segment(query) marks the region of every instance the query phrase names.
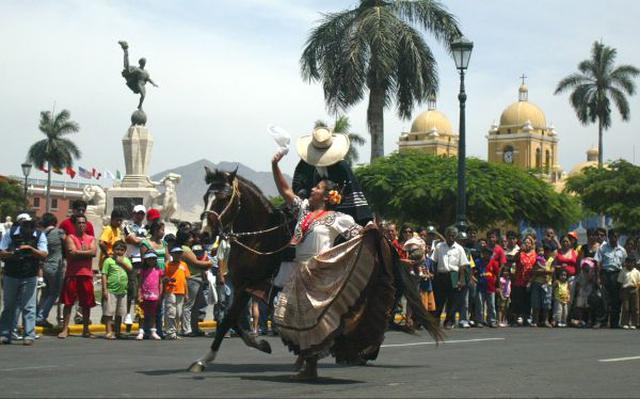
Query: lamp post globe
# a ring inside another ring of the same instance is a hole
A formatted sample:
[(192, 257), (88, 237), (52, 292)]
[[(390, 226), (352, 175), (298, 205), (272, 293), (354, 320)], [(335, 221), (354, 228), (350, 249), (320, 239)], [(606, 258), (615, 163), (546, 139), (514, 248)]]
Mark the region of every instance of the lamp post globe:
[(454, 40), (451, 44), (452, 53), (457, 70), (458, 69), (460, 77), (460, 88), (458, 96), (460, 109), (459, 122), (458, 168), (457, 174), (458, 182), (458, 191), (456, 209), (456, 225), (460, 231), (466, 231), (467, 227), (466, 214), (466, 183), (465, 179), (466, 159), (466, 134), (465, 111), (467, 97), (465, 92), (464, 81), (465, 72), (468, 66), (473, 48), (473, 43), (461, 35), (458, 39)]
[(27, 197), (28, 180), (27, 179), (29, 175), (32, 168), (32, 164), (28, 163), (24, 163), (20, 165), (22, 166), (21, 167), (24, 178), (24, 193), (25, 203), (27, 199)]

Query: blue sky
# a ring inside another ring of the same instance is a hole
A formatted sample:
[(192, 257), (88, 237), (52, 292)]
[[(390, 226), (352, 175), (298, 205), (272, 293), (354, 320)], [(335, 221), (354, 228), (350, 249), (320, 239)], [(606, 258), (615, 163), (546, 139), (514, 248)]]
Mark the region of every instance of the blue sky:
[[(116, 41), (129, 40), (132, 60), (144, 56), (148, 59), (147, 68), (160, 88), (149, 87), (145, 108), (149, 118), (148, 126), (156, 140), (150, 168), (154, 172), (202, 159), (241, 162), (257, 170), (269, 170), (269, 161), (275, 146), (265, 129), (268, 124), (278, 124), (296, 137), (309, 133), (316, 119), (332, 120), (324, 107), (321, 86), (303, 81), (299, 72), (299, 58), (308, 33), (322, 13), (353, 7), (358, 1), (243, 0), (193, 1), (6, 1), (0, 2), (0, 35), (5, 39), (0, 42), (0, 132), (3, 154), (0, 158), (0, 174), (20, 174), (20, 165), (30, 144), (41, 137), (37, 127), (40, 110), (68, 108), (82, 130), (74, 139), (84, 152), (79, 166), (125, 170), (120, 143), (137, 102), (120, 75), (123, 55)], [(593, 40), (600, 40), (618, 49), (618, 63), (640, 64), (640, 52), (635, 29), (640, 11), (640, 3), (617, 0), (610, 1), (490, 0), (484, 1), (454, 0), (443, 3), (457, 16), (465, 35), (476, 43), (467, 78), (467, 154), (487, 159), (485, 134), (507, 105), (517, 100), (518, 75), (527, 74), (530, 101), (541, 107), (560, 135), (560, 163), (566, 171), (585, 159), (585, 151), (597, 142), (596, 127), (579, 125), (565, 95), (553, 96), (554, 87), (562, 77), (574, 71), (579, 61), (588, 57)], [(634, 147), (640, 160), (640, 101), (637, 95), (631, 99), (631, 122), (623, 123), (615, 115), (612, 128), (606, 133), (605, 159), (633, 159)], [(439, 63), (440, 92), (437, 107), (449, 117), (457, 131), (458, 115), (458, 79), (453, 63), (441, 46), (426, 34)], [(409, 128), (411, 120), (400, 120), (392, 108), (385, 113), (385, 153), (395, 150), (399, 134)], [(366, 135), (366, 102), (347, 111), (355, 131)], [(298, 157), (292, 153), (285, 159), (283, 167), (291, 173)], [(369, 146), (361, 148), (362, 158), (368, 159)], [(427, 108), (425, 104), (417, 107), (414, 116)]]

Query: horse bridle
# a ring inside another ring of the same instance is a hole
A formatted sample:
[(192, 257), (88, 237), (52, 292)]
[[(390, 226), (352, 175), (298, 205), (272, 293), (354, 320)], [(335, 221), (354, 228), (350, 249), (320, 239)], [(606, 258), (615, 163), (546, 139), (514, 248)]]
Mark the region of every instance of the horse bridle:
[[(232, 192), (230, 200), (225, 207), (219, 214), (212, 210), (204, 210), (205, 218), (208, 213), (212, 213), (216, 215), (217, 224), (219, 234), (222, 239), (226, 240), (231, 244), (236, 243), (241, 247), (253, 253), (266, 256), (276, 254), (285, 250), (290, 246), (289, 242), (277, 250), (266, 252), (259, 251), (243, 243), (239, 238), (246, 237), (252, 237), (261, 235), (275, 231), (283, 227), (287, 227), (287, 232), (291, 233), (288, 227), (290, 221), (283, 213), (283, 222), (275, 226), (260, 230), (245, 232), (233, 232), (233, 223), (239, 214), (241, 207), (241, 196), (237, 178), (234, 178), (232, 186)], [(228, 213), (235, 201), (237, 201), (237, 207), (233, 215), (228, 224), (223, 223), (222, 217)]]

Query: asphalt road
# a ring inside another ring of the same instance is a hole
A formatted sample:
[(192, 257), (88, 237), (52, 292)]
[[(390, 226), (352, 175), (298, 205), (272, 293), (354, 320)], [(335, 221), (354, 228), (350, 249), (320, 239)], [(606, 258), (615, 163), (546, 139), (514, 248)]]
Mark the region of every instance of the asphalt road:
[(109, 341), (102, 339), (71, 338), (62, 341), (52, 337), (42, 337), (32, 348), (20, 345), (0, 346), (0, 397), (306, 397), (626, 397), (640, 397), (640, 331), (614, 330), (540, 329), (524, 328), (486, 329), (451, 330), (446, 344), (436, 346), (426, 335), (412, 336), (396, 332), (389, 332), (378, 360), (365, 367), (337, 367), (331, 358), (322, 359), (319, 366), (320, 380), (314, 383), (289, 382), (288, 378), (294, 359), (277, 338), (268, 338), (275, 353), (267, 355), (248, 348), (237, 338), (225, 339), (216, 363), (199, 375), (185, 371), (188, 365), (208, 348), (210, 340), (206, 338), (186, 338), (180, 341)]

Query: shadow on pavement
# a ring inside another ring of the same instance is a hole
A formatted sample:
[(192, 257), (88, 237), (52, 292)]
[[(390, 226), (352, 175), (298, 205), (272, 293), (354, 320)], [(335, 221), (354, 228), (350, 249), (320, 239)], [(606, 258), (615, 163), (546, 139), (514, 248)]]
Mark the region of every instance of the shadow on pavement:
[(290, 379), (290, 376), (293, 375), (293, 371), (290, 375), (270, 376), (240, 376), (240, 380), (256, 381), (269, 382), (293, 384), (300, 384), (323, 385), (340, 385), (361, 384), (365, 382), (363, 381), (354, 380), (348, 379), (342, 379), (327, 377), (320, 377), (316, 380), (306, 381), (294, 380)]
[[(220, 373), (252, 373), (275, 372), (289, 372), (293, 373), (293, 364), (281, 363), (261, 363), (257, 364), (253, 363), (241, 364), (212, 363), (202, 372), (207, 373), (215, 372)], [(149, 376), (161, 376), (181, 374), (188, 374), (196, 377), (202, 373), (191, 373), (187, 369), (187, 365), (183, 369), (169, 369), (147, 370), (136, 371), (136, 373), (143, 374)], [(349, 368), (344, 366), (333, 364), (318, 364), (318, 370), (327, 369)], [(373, 365), (373, 367), (380, 368), (403, 368), (412, 366), (396, 365)]]

